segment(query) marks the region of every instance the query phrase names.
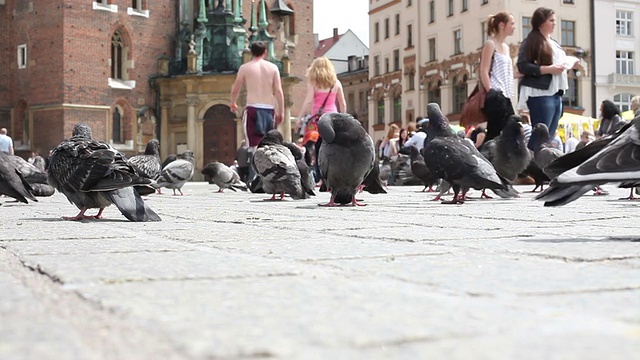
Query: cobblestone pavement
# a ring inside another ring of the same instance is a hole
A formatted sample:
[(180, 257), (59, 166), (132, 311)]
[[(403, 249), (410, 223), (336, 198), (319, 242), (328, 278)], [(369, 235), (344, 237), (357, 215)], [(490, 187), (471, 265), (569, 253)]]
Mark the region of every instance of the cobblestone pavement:
[(0, 359), (540, 359), (639, 359), (640, 343), (640, 203), (616, 200), (629, 192), (609, 186), (610, 196), (587, 196), (562, 208), (545, 208), (528, 193), (515, 200), (472, 200), (463, 205), (443, 205), (430, 201), (434, 194), (420, 193), (421, 187), (391, 187), (387, 195), (362, 194), (366, 207), (320, 208), (317, 203), (329, 201), (326, 192), (306, 201), (267, 202), (264, 194), (216, 192), (217, 187), (196, 181), (185, 186), (185, 196), (151, 195), (147, 202), (164, 220), (157, 223), (128, 223), (113, 206), (107, 209), (103, 220), (68, 222), (59, 219), (78, 212), (60, 193), (28, 205), (0, 200)]

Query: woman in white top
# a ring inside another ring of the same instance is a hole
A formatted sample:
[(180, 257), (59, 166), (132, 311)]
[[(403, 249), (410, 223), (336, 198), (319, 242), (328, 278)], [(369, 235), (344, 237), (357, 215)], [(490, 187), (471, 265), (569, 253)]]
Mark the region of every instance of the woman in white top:
[[(540, 7), (534, 11), (531, 20), (532, 29), (526, 39), (522, 42), (519, 53), (517, 63), (518, 70), (523, 76), (520, 83), (519, 109), (528, 110), (531, 120), (531, 124), (534, 128), (539, 123), (543, 123), (548, 126), (549, 134), (554, 134), (557, 129), (558, 123), (563, 111), (562, 96), (568, 88), (568, 84), (566, 70), (575, 67), (580, 60), (568, 58), (558, 43), (549, 36), (554, 32), (556, 21), (554, 11), (548, 8)], [(533, 133), (529, 141), (529, 147), (535, 143), (535, 133)]]
[(513, 94), (513, 65), (509, 45), (505, 43), (506, 38), (514, 33), (515, 27), (515, 18), (505, 10), (494, 15), (489, 16), (487, 22), (487, 34), (489, 38), (483, 46), (480, 65), (480, 76), (481, 82), (487, 92), (487, 97), (483, 111), (487, 116), (488, 120), (486, 130), (486, 141), (498, 136), (510, 116), (514, 114), (511, 98)]

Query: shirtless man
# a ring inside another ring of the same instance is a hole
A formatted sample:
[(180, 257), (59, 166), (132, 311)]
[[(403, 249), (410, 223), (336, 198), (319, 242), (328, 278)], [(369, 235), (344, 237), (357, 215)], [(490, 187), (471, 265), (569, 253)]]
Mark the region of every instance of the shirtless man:
[(246, 106), (243, 115), (243, 124), (247, 146), (253, 149), (256, 147), (266, 133), (281, 123), (284, 117), (284, 98), (279, 71), (276, 65), (266, 60), (267, 50), (267, 44), (262, 41), (255, 41), (250, 47), (253, 59), (249, 62), (240, 66), (236, 79), (233, 85), (230, 98), (231, 106), (231, 111), (236, 112), (238, 108), (236, 102), (243, 84), (247, 90)]

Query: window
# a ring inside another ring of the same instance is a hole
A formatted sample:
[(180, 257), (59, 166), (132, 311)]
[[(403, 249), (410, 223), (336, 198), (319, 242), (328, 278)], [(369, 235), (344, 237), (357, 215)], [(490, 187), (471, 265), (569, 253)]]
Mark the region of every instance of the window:
[(132, 5), (131, 7), (136, 10), (141, 11), (143, 10), (142, 5), (142, 0), (132, 0)]
[(454, 12), (454, 0), (449, 0), (448, 3), (448, 16), (453, 16)]
[(454, 55), (461, 54), (462, 52), (462, 38), (461, 29), (460, 29), (453, 31), (454, 45)]
[(428, 39), (429, 61), (434, 61), (437, 59), (436, 54), (436, 40), (435, 38), (432, 38)]
[(487, 21), (482, 21), (480, 25), (481, 25), (481, 48), (488, 39), (487, 32)]
[(385, 111), (384, 99), (379, 99), (377, 102), (377, 116), (376, 123), (379, 124), (384, 124), (385, 122), (385, 117), (384, 119)]
[(456, 77), (453, 78), (453, 85), (452, 89), (453, 95), (453, 112), (456, 113), (461, 112), (464, 104), (467, 98), (467, 76), (465, 75), (461, 80)]
[(412, 4), (412, 0), (407, 0), (407, 7), (411, 6)]
[(522, 38), (525, 39), (526, 39), (529, 34), (532, 30), (531, 19), (530, 17), (522, 17)]
[(385, 60), (385, 74), (390, 72), (390, 62), (388, 57), (386, 57)]
[(617, 105), (621, 112), (623, 112), (631, 109), (631, 104), (632, 94), (626, 93), (622, 93), (624, 94), (618, 94), (614, 95), (613, 100), (614, 104)]
[(25, 69), (27, 66), (27, 60), (28, 62), (27, 53), (27, 46), (26, 44), (22, 44), (17, 47), (17, 61), (18, 69)]
[(563, 95), (563, 99), (562, 97), (564, 107), (571, 107), (575, 108), (579, 107), (578, 98), (579, 100), (578, 93), (578, 79), (574, 76), (568, 76), (568, 83), (569, 87), (567, 91)]
[(482, 0), (481, 5), (485, 5), (489, 3), (489, 0)]
[(360, 91), (359, 94), (359, 113), (366, 112), (367, 106), (366, 95), (365, 91)]
[(113, 12), (117, 13), (119, 7), (115, 4), (111, 4), (106, 0), (96, 0), (98, 1), (93, 1), (92, 5), (92, 9), (95, 10), (100, 10)]
[(394, 97), (393, 112), (393, 122), (400, 123), (402, 123), (402, 105), (401, 96), (399, 95)]
[(433, 23), (435, 20), (435, 1), (433, 0), (429, 2), (429, 23)]
[(462, 0), (461, 8), (461, 12), (464, 12), (468, 10), (468, 0)]
[(400, 70), (400, 56), (399, 51), (397, 48), (393, 53), (393, 70), (396, 71)]
[(395, 19), (395, 35), (399, 35), (400, 33), (400, 14), (396, 14)]
[(412, 34), (412, 25), (410, 24), (408, 25), (407, 26), (407, 48), (409, 48), (413, 47)]
[(119, 32), (115, 32), (112, 38), (111, 51), (111, 78), (116, 79), (123, 79), (123, 55), (124, 43), (121, 35)]
[(347, 105), (348, 109), (352, 109), (350, 110), (352, 111), (356, 109), (355, 102), (355, 94), (352, 92), (348, 94), (347, 101)]
[(634, 67), (633, 52), (625, 51), (616, 51), (616, 73), (626, 75), (634, 75)]
[(413, 73), (409, 73), (411, 74), (407, 75), (407, 90), (415, 90), (415, 74)]
[(563, 3), (566, 4), (574, 4), (574, 0), (563, 0)]
[(124, 143), (122, 134), (123, 130), (122, 121), (122, 111), (117, 105), (114, 109), (112, 116), (112, 137), (113, 143)]
[(389, 38), (389, 18), (386, 18), (384, 21), (384, 37), (385, 39)]
[(441, 83), (439, 80), (437, 83), (430, 87), (427, 93), (428, 101), (429, 102), (434, 102), (440, 104), (441, 104)]
[(127, 8), (127, 14), (130, 15), (140, 16), (148, 18), (149, 16), (149, 10), (144, 10), (144, 8), (146, 4), (146, 0), (132, 0), (131, 8)]
[[(284, 25), (285, 35), (288, 39), (292, 39), (296, 35), (295, 14), (292, 14), (288, 16), (284, 16)], [(293, 5), (290, 3), (288, 3), (289, 8), (293, 9)]]
[(380, 57), (381, 56), (377, 55), (375, 56), (374, 57), (374, 76), (379, 76), (380, 74)]
[(633, 36), (632, 29), (632, 11), (622, 11), (618, 10), (616, 13), (616, 34), (624, 36)]
[(379, 42), (379, 24), (377, 21), (374, 25), (374, 42)]
[(575, 21), (569, 21), (561, 20), (561, 45), (566, 46), (575, 46)]

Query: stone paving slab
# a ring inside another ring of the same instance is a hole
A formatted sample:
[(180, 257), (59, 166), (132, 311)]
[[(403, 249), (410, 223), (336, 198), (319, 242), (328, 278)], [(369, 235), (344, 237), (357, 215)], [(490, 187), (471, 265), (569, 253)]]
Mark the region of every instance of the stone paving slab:
[[(0, 336), (0, 358), (41, 358), (38, 348), (55, 350), (65, 345), (61, 358), (121, 358), (125, 348), (129, 358), (248, 359), (397, 359), (434, 358), (463, 359), (633, 359), (640, 351), (640, 222), (636, 221), (640, 203), (615, 200), (629, 192), (609, 186), (610, 196), (587, 196), (562, 208), (544, 208), (523, 186), (521, 199), (470, 200), (463, 205), (442, 205), (431, 200), (435, 194), (420, 193), (421, 187), (391, 187), (386, 195), (361, 194), (367, 207), (320, 208), (317, 204), (329, 201), (326, 193), (304, 201), (269, 202), (268, 195), (237, 192), (214, 193), (218, 187), (195, 182), (185, 185), (185, 196), (150, 195), (147, 203), (163, 218), (163, 222), (138, 224), (126, 221), (113, 207), (104, 211), (108, 219), (76, 222), (60, 221), (60, 215), (73, 215), (78, 211), (59, 194), (30, 205), (0, 202), (0, 255), (13, 260), (0, 269), (0, 294), (13, 294), (2, 298), (0, 315), (11, 322), (10, 336)], [(52, 315), (50, 300), (65, 311)], [(43, 337), (42, 328), (55, 329)]]

